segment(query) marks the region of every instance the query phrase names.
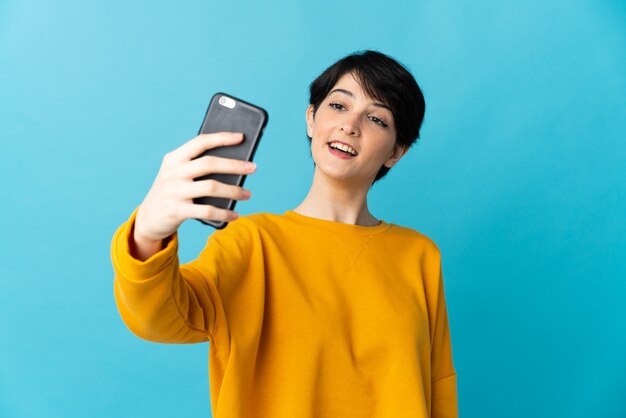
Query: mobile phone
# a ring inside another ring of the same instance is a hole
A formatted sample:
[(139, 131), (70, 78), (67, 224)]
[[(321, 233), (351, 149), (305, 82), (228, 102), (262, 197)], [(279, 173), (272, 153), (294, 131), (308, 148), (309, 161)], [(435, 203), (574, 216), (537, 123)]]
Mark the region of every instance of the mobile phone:
[[(239, 144), (219, 147), (207, 150), (196, 158), (208, 155), (212, 155), (220, 157), (248, 161), (252, 161), (259, 142), (268, 120), (268, 113), (262, 108), (225, 93), (219, 92), (212, 97), (203, 122), (198, 134), (216, 133), (224, 131), (235, 132), (240, 132), (244, 133), (244, 139)], [(195, 181), (213, 179), (225, 183), (242, 187), (245, 181), (246, 175), (236, 174), (213, 173), (193, 179)], [(229, 198), (209, 197), (193, 198), (195, 204), (209, 204), (224, 209), (233, 210), (237, 201)], [(229, 222), (196, 219), (201, 222), (222, 230)]]

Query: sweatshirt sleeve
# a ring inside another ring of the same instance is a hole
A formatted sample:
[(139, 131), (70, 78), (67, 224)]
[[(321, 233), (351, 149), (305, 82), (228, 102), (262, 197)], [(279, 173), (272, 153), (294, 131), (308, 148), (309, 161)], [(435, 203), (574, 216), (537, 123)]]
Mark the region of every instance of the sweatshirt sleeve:
[(437, 249), (437, 260), (435, 264), (438, 265), (436, 276), (436, 291), (433, 299), (436, 300), (434, 311), (435, 315), (431, 351), (431, 371), (432, 385), (431, 418), (458, 418), (456, 374), (453, 363), (449, 325), (445, 297), (443, 277), (440, 254)]
[(129, 241), (132, 236), (138, 207), (129, 218), (114, 234), (111, 246), (111, 255), (114, 271), (114, 293), (117, 306), (123, 320), (129, 329), (140, 338), (154, 342), (169, 343), (193, 343), (207, 341), (214, 326), (215, 316), (215, 304), (219, 302), (219, 297), (211, 281), (206, 279), (200, 270), (190, 265), (179, 266), (178, 251), (178, 237), (176, 233), (165, 240), (165, 247), (145, 261), (141, 261), (131, 256)]

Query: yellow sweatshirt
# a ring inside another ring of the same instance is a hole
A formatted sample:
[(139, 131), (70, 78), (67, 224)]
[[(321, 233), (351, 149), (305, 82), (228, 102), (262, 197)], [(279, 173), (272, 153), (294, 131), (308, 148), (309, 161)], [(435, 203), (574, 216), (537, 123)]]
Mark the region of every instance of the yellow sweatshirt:
[(263, 417), (268, 418), (342, 418), (457, 417), (456, 376), (453, 365), (439, 249), (432, 240), (415, 230), (389, 223), (368, 227), (323, 220), (288, 211), (281, 215), (264, 213), (243, 216), (209, 236), (206, 246), (196, 260), (179, 266), (177, 233), (171, 236), (164, 249), (143, 262), (130, 256), (129, 242), (134, 226), (135, 210), (128, 221), (117, 230), (112, 241), (112, 260), (115, 272), (114, 291), (119, 312), (130, 330), (142, 339), (165, 343), (193, 343), (210, 341), (209, 358), (210, 391), (213, 415), (217, 418)]

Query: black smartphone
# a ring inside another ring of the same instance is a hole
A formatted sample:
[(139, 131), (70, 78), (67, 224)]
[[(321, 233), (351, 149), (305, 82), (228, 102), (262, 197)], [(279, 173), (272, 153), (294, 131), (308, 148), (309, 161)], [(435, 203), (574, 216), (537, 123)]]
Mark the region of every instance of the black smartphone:
[[(240, 132), (244, 133), (244, 139), (236, 145), (224, 146), (207, 150), (196, 158), (208, 155), (212, 155), (220, 157), (248, 161), (252, 161), (261, 137), (268, 120), (268, 113), (262, 108), (237, 98), (231, 95), (219, 92), (212, 97), (203, 122), (198, 134), (216, 133), (224, 131), (235, 132)], [(246, 175), (234, 174), (212, 173), (194, 179), (194, 181), (212, 179), (232, 185), (243, 186)], [(232, 199), (215, 197), (200, 197), (192, 200), (197, 204), (209, 204), (224, 209), (233, 210), (237, 201)], [(202, 219), (196, 219), (201, 222), (219, 229), (226, 227), (228, 223), (223, 221), (209, 221)]]

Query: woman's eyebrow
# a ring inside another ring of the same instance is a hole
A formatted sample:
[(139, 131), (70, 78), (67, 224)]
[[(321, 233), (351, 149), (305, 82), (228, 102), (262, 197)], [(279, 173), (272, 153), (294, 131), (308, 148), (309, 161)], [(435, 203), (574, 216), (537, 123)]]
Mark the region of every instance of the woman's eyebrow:
[[(329, 95), (335, 92), (337, 92), (345, 94), (352, 98), (354, 98), (354, 94), (351, 92), (347, 90), (339, 88), (332, 90), (329, 94)], [(388, 106), (382, 103), (378, 102), (372, 102), (372, 105), (378, 107), (384, 108), (390, 111), (391, 113), (391, 108)]]

